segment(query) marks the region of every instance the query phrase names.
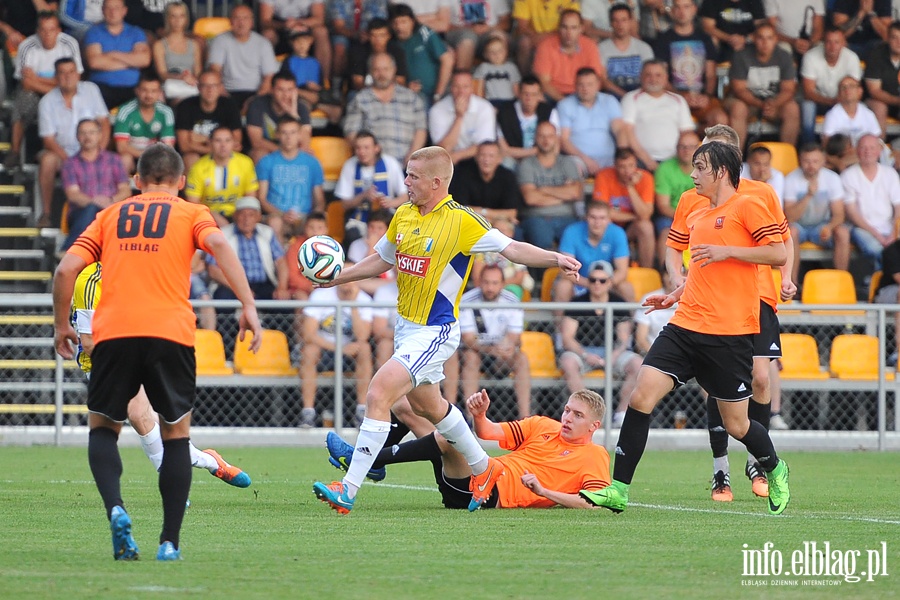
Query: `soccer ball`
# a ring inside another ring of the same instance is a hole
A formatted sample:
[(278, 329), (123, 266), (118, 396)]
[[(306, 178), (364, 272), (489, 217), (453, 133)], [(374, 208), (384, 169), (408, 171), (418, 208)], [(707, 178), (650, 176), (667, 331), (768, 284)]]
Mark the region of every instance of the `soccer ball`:
[(330, 282), (340, 274), (345, 262), (345, 255), (340, 243), (326, 235), (318, 235), (307, 239), (300, 247), (297, 258), (299, 267), (303, 275), (312, 282), (322, 284)]

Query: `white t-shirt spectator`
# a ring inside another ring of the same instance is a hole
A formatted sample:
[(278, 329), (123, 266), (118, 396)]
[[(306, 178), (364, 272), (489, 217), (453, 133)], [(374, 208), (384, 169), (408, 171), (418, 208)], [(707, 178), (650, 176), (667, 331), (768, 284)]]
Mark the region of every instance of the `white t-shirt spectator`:
[(267, 39), (258, 33), (252, 31), (248, 40), (240, 43), (230, 31), (216, 36), (210, 43), (208, 65), (220, 65), (222, 69), (222, 78), (225, 89), (229, 91), (244, 91), (259, 90), (264, 76), (274, 75), (279, 68), (272, 45)]
[(809, 79), (815, 81), (816, 92), (830, 98), (837, 98), (839, 82), (845, 77), (849, 76), (861, 81), (863, 72), (859, 57), (848, 48), (842, 48), (835, 66), (828, 65), (825, 58), (823, 45), (819, 44), (808, 51), (804, 56), (800, 74), (801, 78)]
[(305, 18), (309, 16), (311, 8), (315, 4), (323, 4), (323, 0), (261, 0), (261, 4), (266, 4), (272, 6), (275, 18), (282, 20)]
[[(456, 145), (451, 151), (463, 150), (477, 145), (482, 142), (495, 140), (496, 132), (496, 113), (494, 107), (486, 100), (473, 94), (470, 98), (466, 113), (463, 118), (463, 124)], [(433, 105), (428, 114), (429, 131), (431, 138), (435, 143), (444, 138), (451, 128), (456, 118), (455, 106), (453, 97), (448, 95)]]
[(44, 48), (37, 34), (31, 35), (20, 43), (15, 60), (14, 78), (19, 80), (23, 78), (22, 69), (28, 67), (39, 77), (51, 79), (55, 77), (55, 62), (62, 58), (73, 58), (79, 75), (84, 72), (81, 57), (81, 53), (78, 42), (74, 37), (64, 33), (59, 33), (55, 46), (50, 49)]
[(813, 8), (812, 14), (825, 17), (825, 0), (765, 0), (764, 4), (766, 17), (777, 17), (777, 30), (788, 37), (797, 38), (805, 27), (808, 36), (812, 33), (813, 17), (808, 9)]
[[(476, 333), (479, 345), (494, 345), (502, 341), (508, 333), (521, 333), (524, 328), (524, 311), (519, 307), (521, 303), (514, 293), (507, 290), (502, 290), (497, 300), (498, 308), (482, 309), (461, 309), (459, 313), (460, 333)], [(462, 295), (461, 303), (474, 302), (485, 302), (480, 288), (475, 288)]]
[(658, 97), (654, 97), (638, 88), (624, 95), (621, 102), (623, 120), (634, 126), (635, 133), (641, 145), (652, 158), (659, 162), (675, 156), (677, 142), (681, 131), (692, 130), (696, 128), (686, 101), (682, 96), (671, 92), (665, 92)]
[(856, 113), (851, 119), (842, 105), (837, 104), (827, 111), (824, 117), (823, 136), (830, 137), (840, 133), (850, 136), (854, 147), (863, 135), (870, 134), (880, 138), (882, 134), (881, 127), (875, 114), (861, 101), (857, 106)]
[(393, 307), (387, 308), (376, 307), (372, 309), (373, 318), (379, 317), (386, 319), (391, 330), (395, 328), (397, 313), (396, 307), (398, 298), (398, 290), (396, 280), (378, 287), (372, 300), (376, 303), (390, 303)]
[[(782, 172), (774, 168), (770, 168), (771, 178), (766, 182), (772, 187), (783, 206), (785, 197), (784, 198), (785, 178)], [(744, 162), (742, 166), (741, 175), (740, 175), (742, 179), (752, 180), (748, 163)]]
[(845, 191), (844, 200), (846, 204), (858, 204), (859, 212), (866, 222), (882, 235), (890, 235), (894, 227), (894, 205), (900, 204), (900, 175), (892, 168), (879, 164), (875, 179), (871, 181), (865, 176), (860, 166), (856, 164), (848, 168), (840, 175)]
[[(810, 201), (806, 209), (797, 222), (804, 227), (812, 227), (828, 222), (831, 218), (831, 212), (830, 203), (846, 198), (841, 178), (836, 172), (824, 168), (819, 171), (817, 178), (818, 190), (816, 194)], [(785, 177), (784, 192), (784, 202), (796, 202), (802, 199), (808, 192), (809, 184), (803, 174), (802, 170), (797, 168)]]
[[(303, 309), (303, 314), (315, 319), (319, 322), (320, 335), (328, 341), (334, 341), (336, 330), (336, 306), (339, 301), (339, 297), (335, 288), (317, 288), (310, 294), (309, 302), (324, 303), (328, 306), (308, 306)], [(351, 307), (344, 307), (342, 311), (342, 329), (345, 342), (354, 341), (353, 335)], [(372, 319), (372, 308), (368, 306), (362, 306), (358, 308), (360, 318), (364, 321), (371, 323)], [(354, 301), (359, 302), (372, 302), (372, 297), (360, 290)]]
[[(344, 163), (334, 190), (335, 197), (341, 200), (349, 200), (355, 196), (356, 171), (359, 160), (354, 156)], [(397, 159), (385, 154), (381, 154), (386, 169), (388, 194), (389, 197), (396, 197), (406, 193), (407, 188), (404, 182), (405, 178), (404, 170)], [(360, 168), (360, 179), (365, 187), (373, 183), (375, 175), (375, 165), (371, 166), (364, 166)]]

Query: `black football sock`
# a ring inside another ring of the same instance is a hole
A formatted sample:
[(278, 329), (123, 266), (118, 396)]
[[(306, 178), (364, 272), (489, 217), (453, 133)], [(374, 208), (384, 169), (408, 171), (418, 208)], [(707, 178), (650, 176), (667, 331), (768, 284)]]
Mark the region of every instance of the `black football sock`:
[(770, 427), (771, 408), (771, 404), (762, 404), (755, 402), (751, 397), (748, 407), (748, 416), (750, 420), (756, 421), (759, 423), (768, 431)]
[(389, 448), (394, 445), (399, 443), (410, 431), (409, 427), (397, 419), (396, 415), (392, 411), (391, 416), (391, 429), (385, 442), (384, 448)]
[(163, 441), (164, 454), (159, 473), (159, 489), (162, 497), (163, 511), (163, 525), (160, 537), (160, 544), (166, 541), (172, 542), (176, 549), (179, 547), (179, 536), (191, 485), (192, 473), (189, 443), (189, 437)]
[(613, 475), (613, 479), (622, 483), (630, 485), (635, 471), (645, 449), (649, 432), (651, 416), (636, 410), (629, 406), (626, 411), (615, 452), (616, 456)]
[(750, 420), (750, 427), (744, 437), (739, 440), (758, 461), (765, 471), (770, 472), (777, 466), (778, 458), (774, 446), (768, 433), (762, 425), (754, 420)]
[(105, 506), (108, 519), (114, 506), (123, 506), (120, 488), (120, 480), (123, 469), (117, 443), (118, 436), (113, 430), (106, 427), (98, 427), (90, 430), (89, 435), (88, 455), (90, 468), (97, 487)]
[(719, 458), (727, 456), (728, 440), (728, 434), (724, 426), (723, 421), (718, 406), (717, 400), (711, 396), (707, 396), (707, 416), (709, 441), (712, 452), (714, 458)]
[(432, 433), (423, 437), (390, 447), (386, 446), (381, 450), (376, 458), (373, 468), (380, 468), (386, 465), (421, 461), (440, 460), (442, 454), (434, 433)]

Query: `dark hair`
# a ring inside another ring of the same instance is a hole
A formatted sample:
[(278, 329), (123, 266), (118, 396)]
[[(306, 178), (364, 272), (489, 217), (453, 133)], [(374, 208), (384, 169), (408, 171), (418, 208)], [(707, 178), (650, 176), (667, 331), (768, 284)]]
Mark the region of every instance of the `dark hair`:
[(501, 281), (505, 281), (505, 274), (503, 268), (497, 263), (486, 263), (482, 269), (481, 273), (482, 277), (484, 273), (490, 270), (495, 270), (499, 272), (501, 276)]
[(842, 156), (848, 149), (852, 147), (852, 140), (848, 135), (839, 133), (828, 138), (825, 147), (825, 151), (827, 155), (836, 156)]
[(386, 210), (381, 209), (372, 212), (369, 216), (368, 221), (369, 223), (376, 222), (380, 222), (388, 226), (390, 225), (393, 216), (390, 212)]
[(611, 209), (610, 205), (605, 201), (601, 201), (590, 199), (585, 202), (585, 215), (592, 210), (603, 210), (609, 212)]
[(571, 9), (572, 8), (564, 10), (560, 13), (559, 18), (559, 22), (561, 23), (563, 19), (567, 16), (571, 15), (575, 15), (579, 18), (579, 22), (583, 24), (583, 18), (579, 10)]
[(900, 31), (900, 20), (894, 20), (889, 26), (888, 30), (891, 31)]
[(477, 145), (477, 150), (479, 150), (483, 147), (492, 146), (490, 147), (495, 147), (499, 148), (499, 142), (495, 139), (489, 139), (481, 142)]
[(272, 79), (272, 86), (274, 87), (275, 82), (281, 80), (288, 81), (296, 86), (296, 81), (293, 74), (287, 70), (281, 70), (274, 75)]
[(55, 11), (50, 11), (44, 10), (46, 11), (41, 11), (37, 13), (37, 19), (36, 17), (37, 22), (44, 21), (50, 19), (55, 19), (59, 24), (60, 20), (59, 16)]
[(610, 7), (608, 12), (610, 21), (612, 20), (612, 15), (616, 12), (622, 11), (628, 13), (629, 17), (633, 15), (633, 10), (629, 5), (622, 3), (616, 3)]
[(63, 57), (58, 59), (54, 63), (54, 71), (57, 72), (60, 66), (64, 64), (70, 64), (77, 65), (73, 57)]
[(614, 154), (614, 161), (625, 160), (623, 159), (634, 158), (637, 160), (637, 156), (633, 149), (629, 147), (621, 147), (617, 148)]
[(222, 124), (218, 124), (210, 133), (209, 137), (210, 141), (215, 134), (215, 133), (221, 130), (225, 130), (226, 131), (233, 136), (233, 130), (227, 126)]
[(376, 146), (380, 144), (375, 134), (369, 130), (363, 129), (356, 133), (355, 140), (362, 138), (371, 138)]
[(390, 26), (388, 20), (378, 17), (374, 17), (376, 18), (371, 19), (367, 27), (367, 33), (377, 29), (390, 29)]
[(772, 154), (770, 149), (762, 144), (757, 146), (752, 146), (747, 154), (748, 158), (758, 155), (768, 155), (770, 158)]
[(595, 69), (591, 67), (580, 67), (576, 72), (576, 79), (585, 75), (589, 74), (599, 78), (599, 76)]
[(710, 168), (717, 178), (720, 170), (724, 169), (731, 185), (736, 189), (739, 184), (742, 165), (741, 155), (739, 149), (732, 145), (721, 142), (712, 141), (702, 145), (696, 150), (693, 156), (692, 163), (696, 162), (700, 158), (704, 156), (707, 160)]
[(530, 74), (523, 77), (520, 81), (520, 87), (526, 85), (537, 85), (542, 87), (540, 80), (535, 76)]
[(306, 216), (304, 224), (305, 224), (312, 220), (316, 220), (323, 221), (327, 222), (327, 217), (325, 213), (320, 211), (309, 212)]
[(142, 181), (151, 184), (175, 184), (184, 173), (184, 163), (179, 153), (169, 145), (162, 143), (155, 143), (146, 149), (139, 158), (137, 166), (137, 171)]
[(799, 150), (798, 155), (800, 155), (818, 151), (820, 152), (824, 150), (821, 145), (815, 142), (807, 142), (802, 145)]
[(90, 123), (95, 125), (99, 128), (101, 128), (100, 124), (98, 120), (93, 118), (86, 118), (80, 120), (77, 124), (76, 129), (76, 133), (80, 131), (82, 125), (86, 123)]
[(149, 69), (145, 69), (140, 71), (139, 75), (139, 79), (136, 87), (141, 85), (141, 83), (147, 82), (151, 82), (162, 83), (157, 73)]
[(300, 127), (302, 127), (302, 123), (297, 119), (292, 116), (288, 115), (284, 115), (277, 120), (276, 130), (280, 128), (284, 124), (292, 123), (296, 124)]
[(823, 37), (828, 34), (837, 32), (842, 34), (846, 39), (846, 35), (843, 30), (839, 27), (832, 24), (830, 24), (825, 27), (823, 34)]
[(400, 3), (402, 4), (394, 4), (388, 7), (388, 15), (389, 21), (399, 17), (409, 17), (415, 21), (416, 19), (414, 11), (409, 5)]

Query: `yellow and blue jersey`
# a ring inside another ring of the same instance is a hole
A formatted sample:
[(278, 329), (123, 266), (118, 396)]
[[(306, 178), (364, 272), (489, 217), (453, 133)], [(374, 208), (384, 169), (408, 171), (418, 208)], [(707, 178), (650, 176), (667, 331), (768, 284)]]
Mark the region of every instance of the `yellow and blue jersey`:
[[(85, 267), (76, 279), (72, 303), (71, 320), (73, 326), (79, 334), (86, 333), (92, 333), (91, 324), (93, 313), (100, 299), (101, 291), (101, 265), (98, 261)], [(91, 358), (84, 353), (82, 345), (79, 340), (76, 357), (78, 364), (85, 373), (91, 373)]]
[[(403, 204), (398, 208), (382, 241), (393, 246), (397, 270), (398, 314), (408, 321), (422, 325), (432, 326), (455, 322), (458, 317), (458, 305), (471, 269), (473, 248), (492, 227), (486, 220), (447, 196), (427, 215), (422, 216), (418, 208), (410, 203)], [(384, 243), (379, 253), (385, 260)]]
[(234, 212), (234, 203), (240, 198), (251, 194), (260, 189), (253, 161), (246, 155), (235, 152), (224, 167), (218, 166), (210, 155), (203, 156), (193, 165), (187, 177), (186, 194), (191, 197), (197, 197), (213, 211), (221, 213), (226, 217), (231, 217)]

